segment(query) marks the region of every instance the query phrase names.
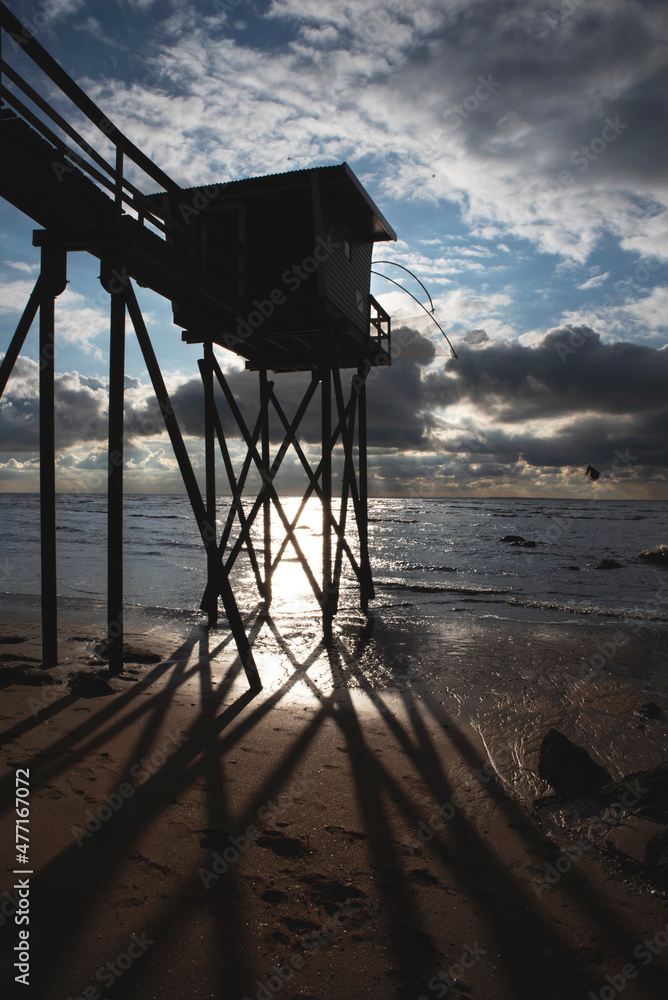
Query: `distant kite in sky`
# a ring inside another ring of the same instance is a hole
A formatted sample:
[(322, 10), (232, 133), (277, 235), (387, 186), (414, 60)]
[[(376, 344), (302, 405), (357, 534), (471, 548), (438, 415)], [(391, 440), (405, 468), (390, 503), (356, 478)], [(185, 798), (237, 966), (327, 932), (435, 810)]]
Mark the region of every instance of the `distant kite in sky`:
[(584, 475), (592, 481), (595, 481), (599, 478), (600, 472), (590, 465), (589, 464), (586, 468)]

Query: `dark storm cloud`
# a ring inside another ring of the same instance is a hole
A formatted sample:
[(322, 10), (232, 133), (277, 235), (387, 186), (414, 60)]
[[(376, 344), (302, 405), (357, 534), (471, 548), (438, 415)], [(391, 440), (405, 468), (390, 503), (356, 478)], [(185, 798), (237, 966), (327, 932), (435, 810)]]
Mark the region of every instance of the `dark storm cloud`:
[(668, 348), (657, 349), (627, 342), (604, 344), (598, 333), (586, 326), (565, 326), (549, 332), (538, 345), (531, 347), (515, 342), (495, 342), (476, 352), (462, 345), (459, 359), (446, 361), (445, 372), (426, 376), (425, 391), (433, 405), (445, 406), (466, 399), (483, 411), (506, 423), (519, 423), (531, 418), (546, 418), (590, 411), (617, 415), (661, 412), (665, 407), (665, 388), (668, 383)]
[[(471, 152), (489, 152), (489, 142), (496, 139), (494, 159), (520, 160), (524, 175), (527, 163), (533, 163), (536, 179), (569, 168), (576, 179), (596, 159), (597, 175), (640, 180), (652, 177), (664, 184), (668, 135), (661, 125), (668, 111), (667, 73), (663, 39), (668, 25), (668, 8), (662, 3), (613, 0), (547, 4), (513, 0), (479, 0), (455, 6), (431, 35), (428, 55), (415, 53), (395, 82), (409, 93), (436, 92), (441, 80), (445, 97), (442, 108), (434, 104), (437, 115), (445, 122), (445, 133), (455, 131)], [(493, 90), (473, 111), (456, 110), (474, 91), (480, 78), (489, 79)], [(529, 127), (517, 142), (503, 143), (508, 113)], [(603, 150), (600, 138), (608, 118), (617, 124), (617, 133), (607, 130)], [(596, 143), (585, 159), (577, 151)]]
[[(57, 374), (55, 382), (56, 444), (59, 448), (105, 440), (107, 433), (107, 389), (99, 379), (79, 376), (77, 372)], [(0, 403), (0, 451), (17, 453), (36, 451), (39, 447), (39, 411), (38, 390), (39, 368), (37, 363), (29, 359), (18, 358), (13, 373)]]
[(490, 463), (496, 463), (500, 467), (515, 467), (523, 461), (531, 466), (546, 469), (577, 467), (584, 468), (590, 463), (600, 471), (610, 470), (618, 476), (642, 468), (644, 476), (649, 476), (653, 470), (668, 467), (668, 421), (661, 414), (646, 420), (622, 418), (612, 423), (609, 418), (599, 416), (575, 417), (554, 433), (544, 426), (532, 434), (520, 427), (515, 431), (499, 427), (483, 432), (461, 433), (447, 445), (450, 453), (464, 453), (464, 463), (488, 468)]
[[(535, 345), (485, 340), (477, 330), (459, 348), (459, 360), (448, 360), (441, 371), (424, 370), (433, 357), (433, 343), (405, 326), (394, 331), (392, 367), (371, 370), (368, 391), (368, 436), (375, 466), (388, 474), (403, 452), (441, 454), (447, 463), (474, 465), (479, 476), (494, 477), (525, 462), (534, 467), (549, 468), (592, 465), (619, 471), (642, 468), (646, 475), (668, 467), (668, 415), (664, 397), (668, 383), (668, 347), (660, 349), (624, 342), (604, 344), (598, 333), (585, 326), (565, 326), (549, 332)], [(83, 377), (74, 372), (56, 376), (56, 434), (59, 449), (107, 441), (107, 388), (101, 380)], [(38, 449), (38, 365), (29, 359), (20, 359), (0, 406), (0, 438), (4, 454), (34, 452)], [(129, 449), (164, 432), (164, 421), (148, 387), (132, 384), (126, 400), (126, 441)], [(201, 439), (203, 432), (203, 393), (200, 379), (193, 378), (172, 392), (172, 401), (184, 435)], [(228, 381), (251, 430), (259, 409), (258, 375), (244, 371), (231, 373)], [(279, 401), (291, 421), (308, 383), (309, 374), (273, 376)], [(319, 389), (298, 433), (301, 443), (318, 445), (320, 438)], [(222, 397), (218, 409), (230, 440), (240, 442), (240, 433)], [(272, 436), (274, 451), (284, 432), (274, 416)], [(353, 371), (343, 371), (342, 382), (347, 396)], [(449, 408), (457, 404), (456, 418), (449, 417)]]
[[(436, 425), (423, 396), (421, 370), (434, 356), (433, 342), (407, 327), (401, 327), (392, 332), (394, 360), (390, 368), (372, 368), (368, 378), (367, 406), (369, 439), (377, 448), (416, 449), (428, 447), (428, 430)], [(172, 395), (172, 403), (184, 433), (201, 438), (204, 432), (202, 383), (199, 379), (192, 379), (178, 388)], [(227, 380), (251, 431), (259, 408), (258, 374), (242, 371), (228, 375)], [(275, 392), (288, 420), (291, 421), (310, 381), (309, 373), (270, 375), (275, 384)], [(318, 391), (300, 427), (299, 435), (301, 442), (318, 443), (321, 437)], [(240, 434), (222, 394), (217, 392), (218, 405), (225, 432), (229, 437), (238, 438)], [(141, 433), (142, 424), (155, 408), (149, 404), (145, 412), (138, 411), (134, 416), (134, 427)], [(354, 369), (341, 371), (344, 399), (348, 398)], [(274, 439), (283, 433), (282, 426), (272, 410), (272, 426), (275, 430)]]
[[(470, 403), (473, 418), (494, 419), (497, 425), (484, 433), (463, 431), (448, 442), (448, 452), (465, 452), (474, 463), (490, 460), (512, 466), (522, 459), (532, 466), (547, 467), (591, 465), (614, 468), (618, 473), (642, 466), (647, 475), (650, 469), (668, 466), (668, 420), (664, 397), (668, 380), (668, 348), (659, 349), (623, 342), (604, 344), (598, 333), (587, 327), (564, 327), (549, 332), (537, 346), (497, 342), (477, 351), (461, 347), (459, 360), (448, 361), (444, 372), (426, 375), (424, 393), (434, 407), (447, 411), (448, 405)], [(545, 423), (554, 418), (562, 418), (558, 430)], [(529, 420), (543, 422), (531, 431), (524, 426)]]

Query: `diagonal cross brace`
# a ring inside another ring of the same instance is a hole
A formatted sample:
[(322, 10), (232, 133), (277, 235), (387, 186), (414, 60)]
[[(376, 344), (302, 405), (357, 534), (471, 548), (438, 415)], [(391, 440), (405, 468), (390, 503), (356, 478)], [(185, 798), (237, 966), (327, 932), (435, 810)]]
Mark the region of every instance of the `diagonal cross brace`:
[(43, 290), (44, 280), (41, 274), (37, 278), (35, 285), (0, 366), (0, 398), (1, 398), (7, 383), (38, 310)]
[[(289, 424), (283, 410), (274, 393), (272, 393), (272, 402), (279, 417), (284, 426), (293, 446), (310, 482), (309, 491), (298, 511), (297, 517), (292, 521), (293, 530), (296, 525), (311, 492), (315, 492), (318, 498), (322, 501), (322, 491), (318, 483), (321, 465), (314, 472), (300, 445), (295, 433)], [(332, 516), (332, 525), (357, 577), (361, 580), (361, 571), (345, 537), (345, 525), (343, 526)], [(338, 424), (330, 447), (334, 447), (339, 434)], [(354, 406), (349, 406), (345, 414), (351, 419), (354, 413)], [(278, 560), (282, 556), (285, 546), (284, 544), (279, 553)], [(278, 563), (274, 562), (274, 568)]]
[[(322, 500), (322, 492), (318, 482), (322, 472), (323, 462), (321, 458), (314, 472), (293, 434), (293, 444), (310, 481), (291, 525), (294, 530), (312, 493), (316, 493), (319, 499)], [(342, 543), (354, 572), (360, 581), (362, 580), (362, 572), (335, 518), (332, 517), (332, 526), (337, 534), (342, 539)], [(334, 448), (341, 433), (341, 426), (338, 422), (330, 439), (330, 449)], [(286, 537), (280, 547), (274, 562), (275, 569), (283, 555), (289, 539)], [(344, 417), (348, 420), (355, 403), (355, 399), (352, 395), (344, 411)], [(280, 418), (285, 423), (285, 419), (278, 401), (274, 399), (274, 404)]]
[[(239, 518), (242, 533), (245, 538), (250, 561), (254, 572), (259, 592), (262, 594), (263, 584), (255, 551), (246, 517), (240, 500), (241, 492), (237, 482), (219, 414), (215, 405), (212, 414), (215, 429), (233, 498), (233, 506)], [(201, 369), (204, 365), (204, 361), (199, 361)]]
[[(269, 471), (268, 478), (272, 483), (289, 448), (290, 436), (294, 437), (309, 404), (317, 388), (318, 383), (317, 379), (313, 379), (309, 386), (288, 430)], [(254, 502), (247, 520), (249, 531), (263, 503), (262, 492)], [(226, 565), (229, 571), (237, 557), (243, 543), (243, 539), (237, 538)], [(269, 398), (273, 398), (273, 389), (265, 402), (267, 406)], [(276, 567), (276, 562), (272, 566), (272, 573)], [(295, 523), (291, 525), (294, 532)]]
[[(215, 527), (210, 524), (195, 475), (150, 339), (132, 284), (128, 283), (127, 293), (127, 306), (164, 420), (191, 505), (205, 548), (215, 544)], [(257, 690), (262, 686), (252, 652), (228, 577), (222, 563), (218, 563), (216, 582), (245, 673), (252, 689)]]
[(273, 477), (271, 472), (265, 466), (253, 442), (245, 421), (215, 357), (213, 363), (216, 375), (240, 430), (252, 455), (253, 460), (265, 484), (258, 499), (262, 504), (262, 492), (268, 491), (280, 519), (318, 602), (322, 602), (322, 592), (305, 557), (272, 482)]

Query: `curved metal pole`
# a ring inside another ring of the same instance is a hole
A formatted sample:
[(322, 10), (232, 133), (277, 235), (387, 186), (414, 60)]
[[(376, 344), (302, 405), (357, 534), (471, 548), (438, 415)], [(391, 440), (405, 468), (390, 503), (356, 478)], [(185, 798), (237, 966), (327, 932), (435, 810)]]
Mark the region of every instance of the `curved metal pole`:
[(435, 323), (447, 342), (452, 352), (453, 357), (457, 360), (458, 356), (446, 333), (430, 311), (407, 289), (395, 280), (386, 275), (372, 269), (371, 273), (376, 275), (382, 277), (392, 283), (411, 297), (420, 307)]

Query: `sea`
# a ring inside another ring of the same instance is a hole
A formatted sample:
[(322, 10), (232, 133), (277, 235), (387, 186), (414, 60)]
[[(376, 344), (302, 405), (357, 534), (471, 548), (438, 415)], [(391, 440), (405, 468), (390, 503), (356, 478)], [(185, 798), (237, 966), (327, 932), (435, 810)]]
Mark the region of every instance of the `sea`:
[[(538, 622), (588, 621), (668, 623), (668, 572), (638, 558), (640, 552), (668, 542), (668, 501), (602, 500), (594, 497), (571, 499), (489, 498), (376, 498), (369, 501), (370, 549), (376, 596), (371, 606), (396, 619), (470, 617)], [(124, 502), (124, 576), (126, 605), (193, 613), (198, 610), (207, 578), (204, 551), (187, 496), (174, 495), (127, 495)], [(57, 559), (59, 596), (104, 601), (106, 592), (106, 497), (93, 494), (60, 494), (57, 498)], [(37, 595), (40, 587), (39, 495), (0, 493), (0, 594)], [(274, 578), (272, 612), (290, 617), (320, 614), (317, 602), (290, 542)], [(322, 513), (318, 501), (311, 499), (295, 527), (296, 541), (318, 580), (321, 570)], [(241, 611), (255, 607), (259, 596), (246, 550), (241, 551), (231, 578)], [(344, 556), (340, 610), (351, 611), (358, 606), (356, 582)], [(285, 534), (277, 514), (272, 514), (272, 549), (274, 554)], [(252, 528), (258, 561), (263, 561), (261, 514)], [(223, 528), (230, 499), (219, 497), (218, 532)], [(285, 516), (292, 520), (297, 512), (299, 498), (284, 499)], [(347, 519), (352, 548), (356, 551), (352, 508)]]
[[(248, 553), (242, 549), (230, 577), (265, 691), (282, 704), (304, 703), (304, 711), (329, 697), (353, 701), (371, 722), (410, 715), (419, 703), (444, 724), (463, 719), (477, 732), (501, 784), (528, 804), (545, 791), (535, 773), (541, 737), (555, 727), (579, 744), (594, 748), (616, 778), (666, 759), (668, 740), (663, 722), (639, 722), (638, 705), (656, 702), (668, 709), (668, 569), (638, 559), (639, 553), (668, 542), (668, 502), (605, 500), (593, 496), (574, 499), (485, 498), (479, 499), (372, 498), (369, 502), (370, 551), (375, 589), (368, 617), (360, 612), (358, 587), (345, 557), (333, 648), (323, 644), (321, 610), (290, 542), (274, 575), (270, 615), (264, 615)], [(208, 631), (200, 606), (207, 578), (204, 550), (187, 497), (173, 495), (127, 495), (124, 502), (125, 640), (173, 657), (173, 650), (207, 650), (207, 670), (223, 685), (234, 656), (224, 615), (217, 630)], [(57, 558), (60, 622), (74, 634), (106, 636), (106, 498), (102, 495), (62, 494), (57, 497)], [(39, 496), (7, 493), (0, 495), (0, 617), (39, 619)], [(316, 580), (321, 576), (322, 511), (315, 499), (308, 502), (294, 529), (296, 541)], [(259, 565), (263, 563), (263, 527), (260, 515), (253, 526), (252, 538)], [(276, 512), (271, 517), (272, 552), (276, 554), (285, 534)], [(298, 497), (283, 500), (285, 516), (292, 522), (298, 512)], [(218, 533), (223, 531), (229, 500), (220, 496)], [(191, 674), (192, 702), (197, 702), (197, 671)], [(348, 531), (353, 552), (357, 552), (350, 509)], [(236, 682), (246, 691), (246, 679), (238, 672)], [(61, 643), (61, 656), (68, 656), (68, 641)], [(92, 638), (87, 655), (98, 648)]]

